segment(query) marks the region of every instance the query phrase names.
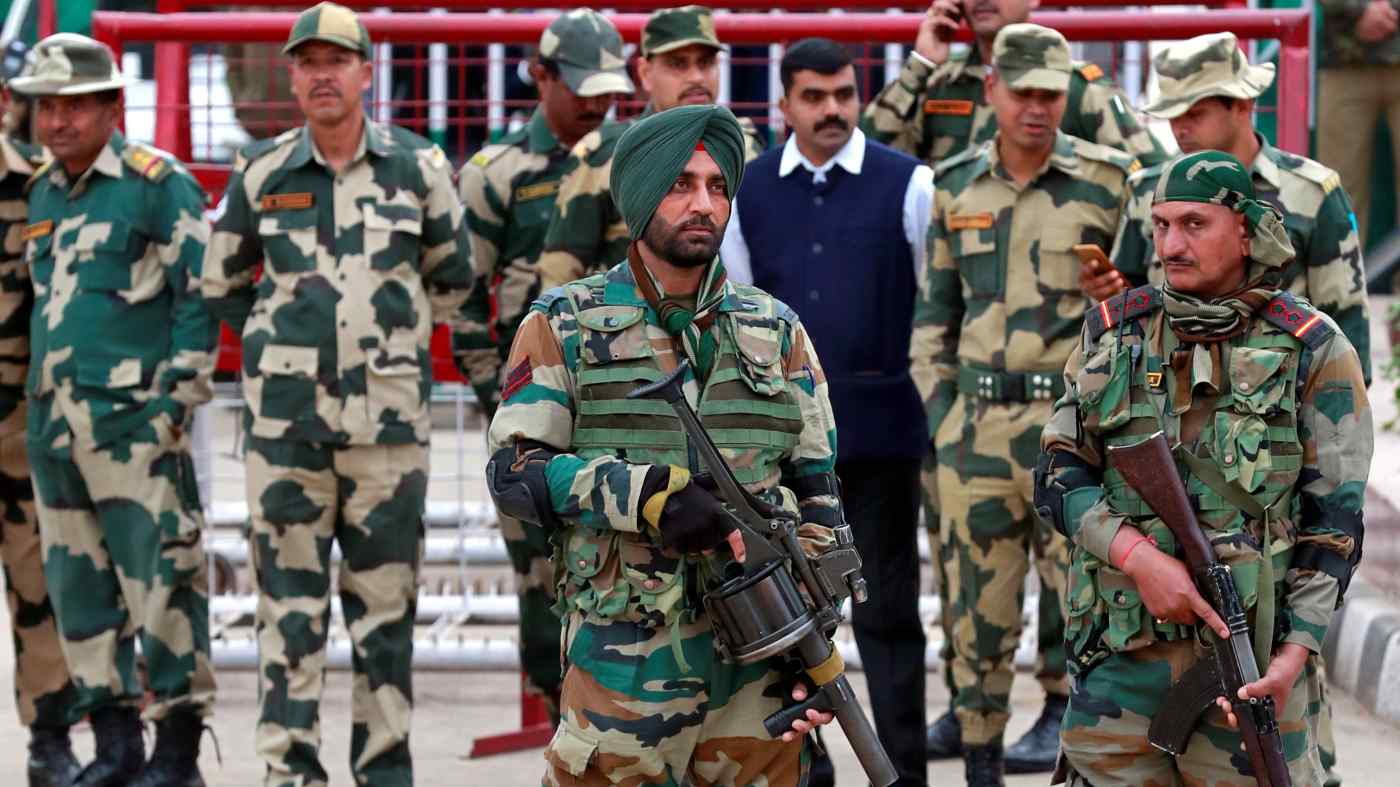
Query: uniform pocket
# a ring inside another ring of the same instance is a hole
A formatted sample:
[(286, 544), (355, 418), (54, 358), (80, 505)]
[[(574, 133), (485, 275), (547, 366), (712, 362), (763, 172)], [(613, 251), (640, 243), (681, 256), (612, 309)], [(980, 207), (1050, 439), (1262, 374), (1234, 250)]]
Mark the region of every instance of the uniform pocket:
[(683, 579), (684, 560), (678, 555), (669, 555), (659, 547), (649, 542), (621, 536), (618, 545), (622, 570), (629, 586), (635, 614), (639, 615), (641, 627), (648, 629), (655, 629), (669, 622), (682, 607), (685, 589)]
[(261, 416), (288, 421), (295, 421), (314, 417), (318, 364), (318, 349), (314, 347), (269, 344), (264, 347), (257, 364), (258, 376), (262, 378), (257, 410)]
[(786, 380), (781, 361), (781, 347), (782, 335), (781, 328), (767, 324), (773, 320), (747, 320), (736, 317), (732, 322), (733, 337), (741, 357), (742, 374), (746, 382), (754, 392), (764, 396), (773, 396), (786, 390)]
[(281, 210), (264, 213), (259, 222), (258, 232), (265, 254), (266, 263), (265, 270), (274, 276), (281, 274), (292, 275), (317, 270), (317, 230), (318, 214), (315, 207), (297, 210)]
[(111, 224), (110, 231), (105, 239), (88, 244), (77, 244), (74, 249), (79, 253), (75, 267), (78, 286), (81, 290), (100, 292), (126, 291), (132, 289), (132, 269), (133, 256), (129, 250), (132, 246), (144, 246), (144, 239), (134, 235), (128, 223), (116, 221)]
[[(622, 729), (595, 732), (594, 729), (582, 729), (568, 719), (563, 719), (544, 754), (551, 770), (557, 774), (563, 772), (579, 780), (579, 784), (629, 785), (659, 783), (665, 778), (665, 764), (661, 754), (654, 748)], [(608, 708), (589, 708), (590, 715), (607, 718)], [(613, 740), (625, 736), (626, 740)]]
[[(1287, 376), (1279, 373), (1285, 366), (1289, 356), (1287, 352), (1263, 348), (1236, 347), (1231, 351), (1229, 363), (1230, 380), (1234, 409), (1238, 412), (1268, 417), (1276, 414), (1283, 402), (1288, 386)], [(1292, 407), (1291, 396), (1286, 406)]]
[(1150, 625), (1144, 623), (1152, 619), (1142, 602), (1140, 594), (1132, 580), (1122, 572), (1107, 566), (1101, 566), (1096, 573), (1097, 592), (1106, 615), (1107, 628), (1104, 634), (1104, 643), (1112, 652), (1122, 652), (1140, 649), (1156, 641)]
[(1036, 284), (1039, 291), (1046, 295), (1083, 297), (1079, 285), (1080, 261), (1072, 248), (1081, 241), (1076, 231), (1053, 227), (1046, 229), (1040, 240), (1037, 254), (1032, 257), (1037, 273)]
[(414, 270), (418, 270), (421, 253), (422, 211), (414, 206), (390, 204), (367, 203), (363, 210), (364, 241), (365, 253), (371, 269), (379, 271), (389, 271), (403, 264)]
[(562, 596), (567, 608), (577, 609), (585, 614), (586, 619), (611, 619), (625, 612), (631, 588), (622, 574), (617, 553), (617, 542), (621, 536), (617, 532), (592, 530), (581, 527), (571, 530), (565, 544), (563, 552), (566, 575)]

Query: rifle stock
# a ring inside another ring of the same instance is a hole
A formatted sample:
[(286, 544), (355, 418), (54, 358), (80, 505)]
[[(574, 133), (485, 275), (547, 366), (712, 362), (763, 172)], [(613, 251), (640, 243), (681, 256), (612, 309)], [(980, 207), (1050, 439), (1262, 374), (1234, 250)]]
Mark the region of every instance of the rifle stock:
[(1231, 700), (1254, 776), (1259, 787), (1291, 787), (1272, 697), (1239, 701), (1238, 688), (1260, 679), (1250, 640), (1247, 616), (1229, 567), (1216, 559), (1213, 547), (1199, 523), (1163, 432), (1159, 432), (1135, 444), (1108, 448), (1113, 466), (1165, 524), (1182, 548), (1186, 563), (1198, 589), (1230, 629), (1230, 638), (1221, 641), (1210, 629), (1202, 640), (1205, 650), (1200, 663), (1175, 684), (1149, 728), (1149, 741), (1155, 746), (1176, 756), (1184, 751), (1201, 714), (1221, 695)]

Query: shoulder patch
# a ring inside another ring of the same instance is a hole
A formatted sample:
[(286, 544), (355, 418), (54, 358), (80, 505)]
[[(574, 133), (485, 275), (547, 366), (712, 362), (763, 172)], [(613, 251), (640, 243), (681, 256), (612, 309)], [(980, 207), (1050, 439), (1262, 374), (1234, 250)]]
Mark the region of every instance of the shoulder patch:
[(1290, 173), (1319, 186), (1326, 195), (1341, 185), (1340, 176), (1336, 171), (1314, 160), (1307, 158), (1290, 154), (1278, 160), (1279, 169)]
[(1096, 81), (1104, 77), (1104, 72), (1101, 67), (1094, 63), (1087, 63), (1078, 67), (1078, 71), (1083, 78), (1091, 82)]
[(1161, 306), (1161, 293), (1159, 288), (1148, 285), (1133, 289), (1097, 304), (1086, 312), (1085, 317), (1088, 335), (1091, 340), (1096, 340), (1110, 328), (1127, 320), (1135, 319), (1150, 314)]
[(129, 167), (143, 177), (157, 183), (163, 181), (174, 169), (174, 164), (162, 153), (153, 148), (137, 143), (128, 143), (122, 152), (122, 159)]
[(1071, 137), (1074, 142), (1075, 152), (1083, 158), (1110, 164), (1130, 175), (1141, 169), (1141, 165), (1133, 155), (1126, 153), (1115, 148)]
[(1276, 296), (1264, 307), (1263, 314), (1264, 319), (1276, 327), (1289, 333), (1309, 347), (1315, 349), (1326, 343), (1334, 333), (1331, 323), (1324, 319), (1323, 314), (1309, 303), (1300, 299), (1285, 290)]
[(49, 159), (39, 166), (27, 180), (24, 187), (24, 191), (27, 195), (33, 185), (46, 175), (54, 163), (54, 159)]

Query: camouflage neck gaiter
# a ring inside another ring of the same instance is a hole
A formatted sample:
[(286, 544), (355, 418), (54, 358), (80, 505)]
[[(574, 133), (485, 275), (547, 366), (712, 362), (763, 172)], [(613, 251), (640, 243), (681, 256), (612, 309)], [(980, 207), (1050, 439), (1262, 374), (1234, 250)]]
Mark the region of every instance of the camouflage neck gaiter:
[(1168, 325), (1181, 341), (1191, 343), (1219, 342), (1241, 334), (1247, 329), (1249, 318), (1272, 299), (1278, 292), (1275, 275), (1265, 274), (1245, 284), (1233, 292), (1208, 300), (1175, 290), (1168, 284), (1163, 285), (1163, 303)]

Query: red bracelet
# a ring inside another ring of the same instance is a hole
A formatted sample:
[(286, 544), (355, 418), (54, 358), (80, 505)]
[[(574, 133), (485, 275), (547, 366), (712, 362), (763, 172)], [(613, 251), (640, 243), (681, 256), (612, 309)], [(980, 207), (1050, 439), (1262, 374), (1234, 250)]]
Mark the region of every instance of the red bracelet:
[(1130, 546), (1124, 554), (1118, 566), (1119, 571), (1124, 570), (1129, 557), (1133, 551), (1144, 542), (1150, 543), (1155, 547), (1157, 543), (1154, 537), (1148, 536), (1144, 536)]

